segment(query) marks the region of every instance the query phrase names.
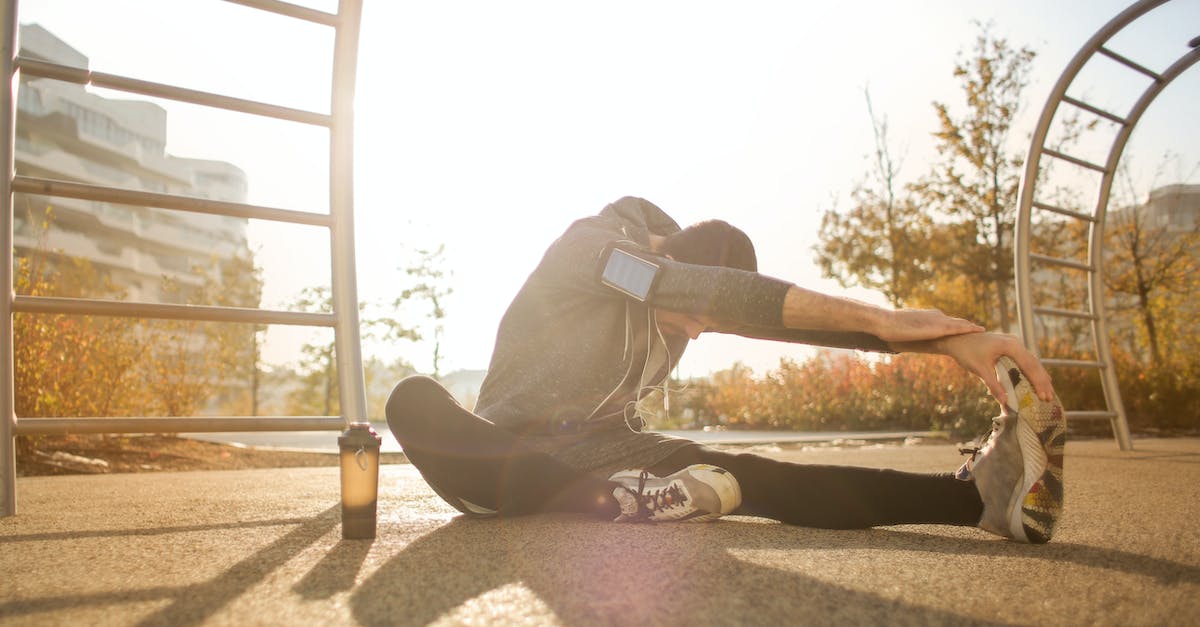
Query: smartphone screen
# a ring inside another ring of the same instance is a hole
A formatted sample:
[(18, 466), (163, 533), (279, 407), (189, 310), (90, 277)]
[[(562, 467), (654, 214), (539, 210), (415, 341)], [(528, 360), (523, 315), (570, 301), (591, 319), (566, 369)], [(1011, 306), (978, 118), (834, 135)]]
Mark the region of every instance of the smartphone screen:
[(641, 301), (645, 301), (649, 296), (660, 268), (658, 265), (617, 248), (613, 248), (601, 275), (601, 282)]

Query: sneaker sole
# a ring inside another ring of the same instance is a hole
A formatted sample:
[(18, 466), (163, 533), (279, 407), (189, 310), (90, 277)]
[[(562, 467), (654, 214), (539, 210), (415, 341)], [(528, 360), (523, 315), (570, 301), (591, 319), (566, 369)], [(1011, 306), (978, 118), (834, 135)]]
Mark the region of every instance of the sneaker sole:
[(1044, 543), (1050, 541), (1061, 513), (1063, 502), (1063, 455), (1066, 437), (1066, 423), (1062, 406), (1057, 397), (1051, 402), (1042, 401), (1035, 394), (1032, 386), (1011, 359), (1003, 356), (997, 364), (997, 373), (1007, 392), (1009, 406), (1004, 410), (1016, 415), (1017, 435), (1022, 455), (1023, 470), (1022, 489), (1014, 491), (1008, 510), (1009, 528), (1015, 539), (1030, 543)]

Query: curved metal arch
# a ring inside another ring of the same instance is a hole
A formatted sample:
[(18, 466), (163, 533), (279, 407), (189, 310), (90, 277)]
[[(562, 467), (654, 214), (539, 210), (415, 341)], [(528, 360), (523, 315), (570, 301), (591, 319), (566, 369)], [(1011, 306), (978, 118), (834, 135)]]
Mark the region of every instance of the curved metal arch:
[[(1035, 314), (1091, 319), (1097, 362), (1044, 359), (1047, 365), (1094, 367), (1100, 368), (1108, 410), (1104, 412), (1084, 411), (1067, 411), (1068, 418), (1109, 418), (1121, 451), (1133, 448), (1110, 348), (1110, 339), (1103, 299), (1104, 237), (1108, 203), (1116, 169), (1132, 131), (1146, 110), (1168, 84), (1200, 60), (1200, 36), (1188, 42), (1190, 50), (1161, 73), (1156, 73), (1112, 51), (1104, 46), (1114, 35), (1153, 9), (1165, 4), (1168, 0), (1143, 0), (1126, 9), (1097, 31), (1070, 61), (1049, 95), (1032, 139), (1022, 186), (1018, 211), (1014, 252), (1018, 317), (1023, 341), (1029, 349), (1037, 353)], [(1147, 75), (1152, 81), (1126, 115), (1121, 117), (1067, 96), (1066, 92), (1084, 65), (1098, 54), (1106, 56), (1134, 71)], [(1120, 124), (1104, 165), (1093, 164), (1043, 147), (1059, 105), (1064, 102)], [(1068, 161), (1103, 173), (1094, 215), (1083, 214), (1035, 202), (1036, 185), (1043, 155)], [(1088, 263), (1084, 264), (1033, 254), (1030, 250), (1031, 213), (1035, 207), (1089, 222)], [(1071, 267), (1088, 272), (1088, 312), (1077, 312), (1035, 307), (1032, 296), (1031, 267), (1034, 262)]]

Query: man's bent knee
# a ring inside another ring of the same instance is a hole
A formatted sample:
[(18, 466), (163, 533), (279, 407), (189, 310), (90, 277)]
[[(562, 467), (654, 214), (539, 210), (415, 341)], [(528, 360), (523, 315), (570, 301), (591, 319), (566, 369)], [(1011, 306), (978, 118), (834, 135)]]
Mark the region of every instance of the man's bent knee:
[(402, 424), (412, 419), (426, 416), (440, 407), (444, 407), (447, 401), (455, 402), (446, 390), (433, 378), (423, 375), (412, 375), (400, 381), (393, 389), (386, 404), (385, 413), (389, 425), (395, 430), (394, 424)]

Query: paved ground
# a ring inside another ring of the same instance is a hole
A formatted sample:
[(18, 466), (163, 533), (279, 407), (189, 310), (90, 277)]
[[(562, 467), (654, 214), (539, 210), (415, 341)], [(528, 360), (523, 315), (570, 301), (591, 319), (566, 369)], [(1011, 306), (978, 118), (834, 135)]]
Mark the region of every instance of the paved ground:
[[(1136, 440), (1136, 452), (1120, 453), (1110, 440), (1069, 443), (1067, 451), (1067, 507), (1056, 542), (1036, 548), (1000, 540), (976, 530), (934, 526), (891, 527), (864, 531), (827, 531), (798, 528), (749, 518), (730, 518), (708, 525), (617, 525), (569, 515), (543, 515), (508, 521), (467, 521), (439, 501), (408, 464), (384, 467), (379, 536), (374, 542), (340, 539), (337, 469), (323, 468), (20, 479), (18, 516), (0, 520), (0, 624), (175, 625), (208, 624), (625, 624), (630, 625), (759, 624), (1199, 624), (1200, 605), (1200, 439)], [(947, 470), (960, 461), (951, 446), (766, 452), (807, 462), (888, 466), (920, 471)]]

